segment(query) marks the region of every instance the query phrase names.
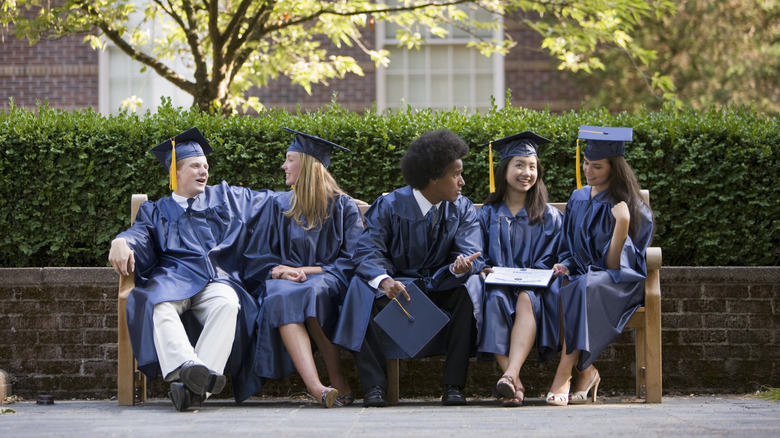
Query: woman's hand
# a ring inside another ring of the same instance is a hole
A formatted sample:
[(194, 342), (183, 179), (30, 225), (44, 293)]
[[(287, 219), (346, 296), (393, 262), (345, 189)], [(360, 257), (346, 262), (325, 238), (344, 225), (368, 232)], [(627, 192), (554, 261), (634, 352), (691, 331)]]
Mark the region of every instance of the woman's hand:
[(271, 274), (272, 279), (280, 279), (298, 282), (302, 282), (306, 280), (306, 275), (303, 269), (299, 268), (294, 268), (289, 266), (283, 265), (278, 265), (272, 269)]
[(560, 275), (564, 275), (568, 276), (570, 272), (568, 268), (563, 264), (558, 263), (553, 266), (553, 275), (556, 277)]
[(484, 279), (485, 279), (488, 274), (494, 272), (492, 268), (490, 267), (485, 267), (480, 273), (481, 278)]
[(627, 205), (623, 200), (612, 207), (611, 212), (617, 223), (623, 222), (627, 224), (630, 220), (630, 213)]

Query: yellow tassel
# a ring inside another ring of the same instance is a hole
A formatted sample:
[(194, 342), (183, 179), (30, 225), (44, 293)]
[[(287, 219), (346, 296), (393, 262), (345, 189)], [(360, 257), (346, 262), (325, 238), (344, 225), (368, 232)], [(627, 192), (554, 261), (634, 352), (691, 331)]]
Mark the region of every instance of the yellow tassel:
[(492, 140), (489, 144), (489, 177), (490, 193), (495, 193), (496, 190), (495, 185), (495, 180), (493, 166), (493, 165), (492, 142)]
[(176, 163), (175, 140), (174, 138), (171, 138), (172, 148), (171, 162), (169, 172), (169, 186), (171, 190), (176, 191), (177, 189)]
[(393, 299), (398, 305), (406, 315), (408, 318), (412, 319), (412, 317), (409, 313), (402, 305), (398, 300), (397, 297), (394, 297)]
[(576, 146), (576, 177), (577, 189), (581, 189), (582, 187), (581, 177), (580, 156), (580, 152), (579, 139), (577, 139)]

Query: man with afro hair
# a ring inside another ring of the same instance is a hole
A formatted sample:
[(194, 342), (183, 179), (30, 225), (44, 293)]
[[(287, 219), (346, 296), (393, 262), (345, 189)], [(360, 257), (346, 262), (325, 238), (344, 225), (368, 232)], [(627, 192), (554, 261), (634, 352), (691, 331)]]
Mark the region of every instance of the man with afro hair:
[(474, 205), (460, 193), (464, 185), (462, 157), (469, 152), (468, 144), (447, 129), (424, 133), (410, 144), (401, 161), (401, 171), (407, 185), (377, 199), (366, 213), (366, 228), (359, 241), (353, 259), (357, 271), (348, 288), (334, 342), (354, 352), (366, 407), (386, 407), (387, 376), (386, 359), (410, 357), (374, 322), (374, 318), (395, 296), (402, 303), (410, 299), (406, 286), (412, 281), (438, 307), (450, 315), (450, 321), (440, 334), (415, 357), (446, 354), (442, 379), (442, 404), (447, 405), (462, 405), (466, 403), (464, 393), (469, 357), (473, 354), (481, 315), (481, 283), (478, 275), (484, 264), (481, 258), (482, 237)]

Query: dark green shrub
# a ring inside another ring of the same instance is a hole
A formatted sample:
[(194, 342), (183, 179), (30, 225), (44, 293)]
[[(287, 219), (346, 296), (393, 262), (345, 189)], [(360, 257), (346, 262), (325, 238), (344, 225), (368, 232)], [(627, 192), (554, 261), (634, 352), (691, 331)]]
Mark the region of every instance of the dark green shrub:
[(61, 112), (42, 105), (35, 112), (13, 107), (0, 113), (0, 170), (4, 178), (0, 191), (0, 266), (105, 266), (110, 240), (128, 225), (129, 198), (132, 193), (147, 193), (152, 200), (169, 194), (165, 172), (148, 151), (157, 142), (196, 125), (216, 148), (210, 159), (212, 184), (221, 180), (253, 188), (285, 189), (280, 167), (292, 134), (280, 129), (285, 126), (321, 136), (351, 149), (351, 153), (335, 151), (330, 170), (348, 193), (370, 203), (380, 194), (404, 185), (398, 164), (407, 144), (426, 130), (447, 128), (464, 138), (472, 149), (464, 161), (465, 195), (475, 202), (482, 202), (488, 193), (488, 141), (529, 129), (554, 141), (540, 152), (552, 201), (565, 201), (576, 186), (574, 162), (577, 128), (580, 124), (634, 127), (634, 140), (627, 145), (627, 157), (644, 188), (649, 188), (656, 219), (655, 245), (663, 248), (665, 265), (777, 265), (780, 261), (780, 213), (778, 179), (780, 128), (777, 117), (770, 118), (742, 108), (715, 109), (705, 112), (672, 110), (612, 115), (602, 110), (557, 114), (511, 107), (482, 114), (404, 110), (379, 114), (372, 110), (364, 114), (349, 113), (336, 103), (315, 113), (291, 113), (273, 110), (256, 117), (235, 116), (223, 119), (190, 110), (176, 109), (165, 100), (156, 114), (105, 117), (93, 111)]

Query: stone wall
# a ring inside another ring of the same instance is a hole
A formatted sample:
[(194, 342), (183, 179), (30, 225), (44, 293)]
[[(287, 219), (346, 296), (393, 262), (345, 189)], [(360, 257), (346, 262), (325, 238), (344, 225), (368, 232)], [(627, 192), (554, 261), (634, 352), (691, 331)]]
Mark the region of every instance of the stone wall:
[[(0, 369), (9, 373), (15, 394), (29, 400), (42, 393), (52, 394), (57, 398), (110, 398), (116, 394), (116, 309), (117, 277), (110, 268), (0, 268)], [(665, 267), (661, 269), (664, 393), (746, 393), (765, 385), (780, 387), (780, 267)], [(602, 376), (601, 391), (607, 395), (631, 394), (634, 386), (634, 332), (626, 331), (610, 346), (596, 363)], [(401, 397), (437, 395), (439, 390), (441, 358), (401, 362)], [(521, 374), (528, 395), (535, 397), (546, 392), (555, 370), (556, 363), (535, 364), (533, 351)], [(488, 397), (501, 372), (493, 361), (473, 361), (469, 375), (468, 394)], [(277, 396), (301, 395), (306, 389), (295, 375), (281, 381), (269, 381), (262, 394)], [(351, 355), (344, 353), (344, 368), (353, 387), (359, 394), (359, 385)], [(158, 380), (149, 383), (150, 396), (165, 396), (166, 387)], [(222, 397), (230, 397), (228, 390)]]

